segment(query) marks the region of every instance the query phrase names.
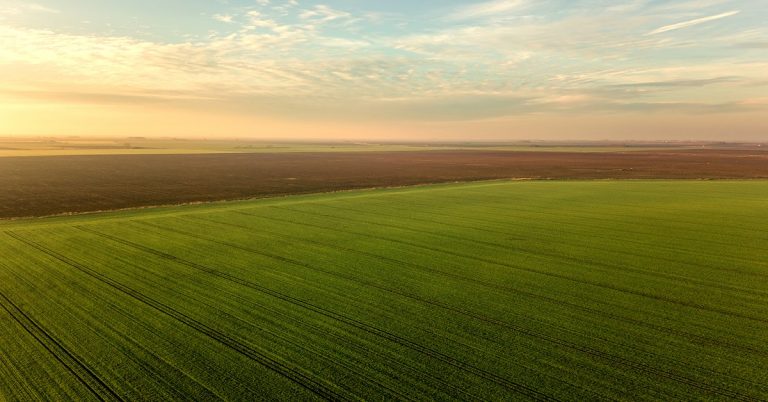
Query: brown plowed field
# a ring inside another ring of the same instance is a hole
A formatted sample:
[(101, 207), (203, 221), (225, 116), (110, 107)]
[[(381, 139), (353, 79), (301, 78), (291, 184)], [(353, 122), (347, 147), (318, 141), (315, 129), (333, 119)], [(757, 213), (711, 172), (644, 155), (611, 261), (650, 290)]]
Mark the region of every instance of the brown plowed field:
[(0, 158), (0, 217), (4, 218), (115, 209), (132, 207), (328, 191), (359, 188), (504, 178), (590, 179), (691, 178), (768, 178), (768, 152), (731, 150), (675, 150), (669, 151), (610, 153), (469, 151), (338, 153), (229, 154), (18, 157)]

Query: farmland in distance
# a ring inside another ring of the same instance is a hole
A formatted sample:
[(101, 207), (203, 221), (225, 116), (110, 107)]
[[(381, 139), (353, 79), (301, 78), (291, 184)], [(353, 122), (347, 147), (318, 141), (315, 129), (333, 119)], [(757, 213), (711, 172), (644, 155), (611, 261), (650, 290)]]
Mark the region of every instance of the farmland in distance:
[(175, 399), (380, 399), (665, 400), (698, 399), (760, 400), (768, 395), (768, 181), (690, 181), (503, 181), (362, 191), (0, 222), (0, 399), (96, 400)]
[(525, 178), (534, 179), (768, 179), (768, 151), (755, 147), (751, 149), (658, 149), (654, 151), (614, 152), (533, 152), (477, 150), (387, 152), (309, 152), (218, 154), (120, 155), (0, 157), (0, 219), (110, 210), (129, 208), (313, 193), (366, 188), (495, 179)]

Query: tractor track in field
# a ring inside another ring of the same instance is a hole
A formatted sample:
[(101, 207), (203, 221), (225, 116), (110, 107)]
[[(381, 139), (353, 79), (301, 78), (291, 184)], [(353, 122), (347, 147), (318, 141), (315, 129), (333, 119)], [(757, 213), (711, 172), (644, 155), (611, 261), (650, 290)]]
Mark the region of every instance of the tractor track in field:
[[(699, 220), (693, 220), (681, 219), (678, 215), (671, 219), (668, 215), (674, 214), (674, 210), (654, 206), (654, 210), (667, 216), (663, 218), (651, 215), (642, 217), (645, 219), (667, 223), (685, 224), (691, 226), (706, 226)], [(478, 192), (472, 189), (468, 189), (466, 193), (476, 196), (482, 196), (499, 204), (507, 204), (511, 201), (523, 201), (524, 199), (517, 196), (513, 193), (500, 195), (489, 195)], [(715, 192), (707, 192), (708, 199), (731, 200), (737, 196), (739, 200), (748, 205), (754, 205), (755, 202), (763, 203), (766, 200), (762, 198), (750, 198), (746, 196), (740, 196), (731, 193), (730, 197), (714, 197)], [(642, 203), (630, 202), (618, 202), (612, 199), (611, 206), (625, 208), (631, 211), (647, 211), (647, 207), (644, 207)], [(697, 217), (703, 219), (710, 218), (711, 214), (705, 211), (693, 209), (685, 212), (690, 217)], [(760, 229), (746, 228), (739, 226), (735, 226), (728, 223), (723, 223), (722, 228), (761, 233)], [(569, 205), (594, 208), (594, 204), (577, 199), (569, 200)], [(646, 196), (653, 194), (648, 192), (641, 192), (622, 189), (622, 193), (627, 194), (632, 194), (639, 197)], [(627, 216), (619, 213), (600, 210), (600, 215), (605, 216), (622, 218)], [(753, 219), (756, 217), (743, 214), (729, 212), (729, 216), (736, 218), (749, 219)], [(693, 195), (693, 193), (686, 193), (675, 190), (675, 195)], [(547, 200), (547, 197), (537, 198), (542, 201)], [(465, 200), (474, 201), (477, 199), (469, 198)], [(661, 198), (662, 194), (657, 193), (656, 196)]]
[[(538, 251), (532, 251), (513, 246), (486, 241), (473, 239), (425, 230), (406, 227), (362, 219), (349, 217), (343, 218), (335, 215), (310, 212), (292, 208), (271, 206), (270, 208), (279, 209), (315, 216), (340, 220), (356, 222), (423, 234), (466, 242), (470, 242), (493, 248), (503, 248), (512, 249), (516, 252), (539, 258), (543, 256), (562, 261), (566, 264), (582, 263), (601, 268), (608, 272), (614, 272), (618, 269), (643, 275), (663, 278), (679, 282), (695, 283), (700, 286), (760, 296), (768, 296), (768, 292), (740, 288), (678, 275), (661, 273), (642, 269), (597, 262), (593, 260), (566, 256), (557, 253)], [(344, 210), (350, 212), (376, 214), (369, 212), (333, 207), (328, 208)], [(409, 220), (419, 221), (418, 218), (409, 217)], [(452, 224), (439, 222), (447, 226), (453, 226)], [(597, 250), (606, 251), (596, 247), (590, 247)]]
[[(438, 221), (408, 216), (409, 220), (431, 224), (436, 224), (463, 229), (469, 229), (492, 234), (509, 236), (514, 234), (506, 231), (489, 229), (484, 227), (470, 226), (447, 222), (443, 220)], [(768, 278), (768, 274), (764, 274), (756, 272), (749, 272), (731, 269), (716, 268), (709, 266), (660, 257), (653, 257), (661, 261), (676, 263), (682, 263), (699, 268), (750, 276), (762, 278)], [(324, 207), (335, 210), (350, 211), (392, 219), (397, 217), (368, 210), (358, 210), (345, 207), (332, 206), (325, 203), (311, 203), (311, 205)], [(691, 253), (703, 256), (723, 258), (721, 255), (696, 251), (687, 249), (682, 249), (653, 245), (655, 247), (669, 251)], [(592, 249), (635, 257), (646, 256), (642, 254), (606, 248), (596, 247), (589, 242), (588, 246)], [(505, 221), (504, 226), (528, 229), (534, 227), (540, 229), (542, 228), (528, 223), (524, 226)], [(432, 211), (418, 211), (422, 214), (456, 219), (456, 217), (448, 214), (442, 214)], [(622, 243), (629, 243), (649, 247), (648, 243), (631, 239), (621, 238)], [(499, 221), (474, 217), (468, 220), (498, 225)], [(617, 237), (593, 235), (595, 239), (616, 240)], [(745, 264), (746, 261), (728, 257), (727, 260)], [(388, 208), (403, 211), (403, 209), (388, 204)], [(575, 243), (582, 247), (587, 247), (586, 243)], [(755, 294), (764, 294), (768, 295), (768, 292), (759, 292)], [(696, 279), (690, 277), (674, 276), (689, 279)], [(515, 240), (530, 240), (520, 238)], [(428, 207), (423, 204), (419, 207)], [(492, 242), (497, 246), (503, 246)], [(746, 289), (750, 291), (755, 292), (757, 291)], [(570, 226), (579, 226), (571, 224)]]
[[(621, 238), (622, 243), (628, 243), (646, 247), (653, 247), (678, 253), (682, 252), (701, 256), (725, 258), (721, 255), (703, 252), (702, 250), (694, 250), (657, 245), (629, 238)], [(653, 257), (661, 261), (676, 263), (683, 263), (687, 265), (719, 272), (727, 272), (741, 275), (754, 276), (760, 278), (768, 278), (768, 274), (731, 269), (720, 267), (715, 267), (660, 257)], [(513, 233), (490, 229), (483, 227), (459, 225), (442, 220), (438, 221), (415, 218), (409, 215), (408, 219), (428, 223), (470, 229), (478, 231), (508, 236)], [(543, 230), (548, 228), (526, 222), (525, 226), (507, 221), (504, 226), (526, 229), (534, 228)], [(475, 216), (470, 218), (462, 217), (465, 221), (481, 222), (485, 224), (498, 225), (500, 221), (496, 220), (480, 218)], [(455, 219), (454, 215), (436, 212), (432, 210), (419, 210), (420, 214), (446, 218)], [(634, 256), (638, 256), (639, 254), (615, 250), (597, 248), (590, 244), (591, 247), (597, 250), (606, 251)], [(591, 233), (591, 238), (610, 240), (617, 240), (616, 236), (608, 236)], [(395, 206), (390, 203), (386, 208), (407, 212), (413, 212), (409, 209)], [(742, 264), (746, 262), (755, 263), (752, 261), (746, 261), (727, 256), (726, 260)], [(581, 226), (566, 222), (559, 222), (559, 224), (578, 228), (587, 226)], [(428, 205), (411, 202), (408, 204), (423, 208), (429, 208)], [(331, 207), (326, 204), (316, 203), (312, 205), (322, 205), (337, 209), (347, 209), (339, 207)], [(393, 218), (397, 216), (377, 214), (375, 215)], [(376, 214), (369, 211), (364, 212), (370, 214)], [(609, 228), (601, 228), (605, 231)]]
[[(361, 284), (419, 300), (423, 300), (421, 298), (375, 284), (371, 282), (362, 281), (356, 278), (342, 275), (318, 268), (309, 266), (296, 261), (287, 261), (295, 264), (299, 264), (307, 268)], [(188, 236), (242, 250), (260, 255), (269, 257), (274, 259), (275, 257), (243, 246), (227, 242), (219, 241), (179, 230), (164, 228), (145, 222), (140, 223), (164, 229), (175, 233), (184, 234)], [(473, 280), (456, 275), (453, 275), (431, 269), (425, 269), (426, 271), (464, 280), (493, 288), (529, 295), (528, 292), (521, 292), (498, 285), (489, 284), (485, 282)], [(739, 381), (753, 385), (762, 385), (751, 380), (731, 375), (715, 372), (711, 372), (706, 375), (716, 374), (721, 376), (725, 375)], [(196, 216), (191, 216), (191, 218), (207, 221), (213, 223), (248, 229), (247, 227), (230, 223), (217, 221)], [(570, 306), (574, 305), (570, 303), (557, 301), (553, 299), (533, 294), (530, 294), (531, 297), (548, 301), (561, 305), (565, 303)], [(392, 261), (419, 269), (423, 269), (419, 265), (400, 261), (400, 260), (391, 259)], [(673, 361), (674, 364), (683, 364), (697, 371), (701, 371), (700, 367), (691, 366), (683, 362), (677, 361)], [(651, 352), (638, 350), (638, 351), (657, 358), (662, 357)], [(307, 241), (307, 243), (313, 243), (318, 244), (324, 247), (335, 247), (318, 242)], [(629, 346), (619, 343), (613, 342), (606, 339), (602, 339), (606, 342), (611, 343), (624, 347)], [(594, 312), (598, 315), (603, 315), (591, 309), (574, 306), (582, 309), (587, 309)], [(584, 335), (570, 330), (559, 328), (561, 330), (575, 333), (579, 335)], [(290, 241), (303, 241), (302, 239), (296, 238), (291, 238)], [(360, 252), (352, 249), (340, 248), (345, 251), (349, 251)], [(710, 343), (718, 343), (718, 341), (707, 339)], [(380, 259), (387, 259), (374, 255), (370, 255)], [(752, 349), (747, 349), (748, 354), (752, 352)], [(270, 237), (275, 233), (269, 233)], [(547, 323), (542, 323), (545, 325), (551, 325)], [(766, 352), (760, 351), (763, 355)], [(573, 383), (568, 385), (575, 386)]]
[[(748, 354), (757, 354), (768, 356), (767, 351), (734, 344), (680, 330), (676, 330), (663, 326), (610, 313), (547, 296), (527, 291), (463, 276), (422, 265), (355, 249), (298, 237), (270, 232), (263, 237), (278, 237), (293, 242), (299, 242), (346, 252), (350, 252), (400, 265), (408, 266), (423, 271), (489, 288), (503, 291), (509, 293), (522, 295), (530, 298), (545, 301), (557, 305), (586, 312), (596, 316), (643, 327), (683, 338), (702, 345), (709, 345), (735, 349), (739, 350)], [(253, 230), (246, 226), (228, 222), (217, 221), (199, 216), (189, 216), (188, 218), (210, 222), (216, 224), (248, 230)], [(194, 235), (190, 233), (168, 228), (145, 221), (140, 221), (136, 223), (188, 236)], [(203, 240), (213, 242), (232, 247), (237, 247), (236, 245), (217, 241), (199, 236), (193, 236)]]
[[(227, 323), (233, 323), (238, 322), (250, 327), (253, 332), (260, 332), (265, 335), (269, 335), (280, 342), (290, 345), (301, 351), (307, 355), (311, 355), (345, 370), (353, 376), (357, 377), (370, 385), (375, 385), (390, 393), (391, 397), (401, 400), (414, 400), (393, 388), (376, 380), (358, 375), (354, 367), (334, 360), (334, 356), (328, 355), (327, 352), (321, 349), (309, 347), (299, 344), (295, 341), (277, 332), (268, 330), (260, 327), (244, 319), (229, 312), (219, 310), (217, 313), (220, 318), (226, 318)], [(212, 309), (218, 308), (212, 305), (207, 301), (186, 293), (177, 291), (166, 287), (160, 282), (150, 280), (149, 283), (159, 289), (164, 289), (181, 297)], [(147, 248), (140, 249), (121, 242), (118, 242), (124, 246), (128, 246), (164, 259), (173, 261), (188, 268), (191, 263), (182, 259), (177, 259), (173, 256)], [(83, 228), (75, 227), (89, 234), (98, 235), (104, 238), (104, 235)], [(239, 299), (238, 294), (228, 293), (229, 297)], [(250, 304), (262, 308), (258, 303), (248, 302)], [(140, 269), (144, 268), (134, 264), (130, 264), (134, 267)], [(116, 238), (114, 239), (109, 239), (117, 242)]]
[(95, 397), (101, 401), (125, 401), (94, 372), (50, 334), (38, 323), (27, 314), (4, 294), (0, 290), (0, 304), (21, 327), (61, 364)]
[[(602, 231), (608, 231), (612, 230), (612, 225), (617, 222), (594, 214), (554, 212), (550, 209), (530, 208), (532, 207), (523, 208), (516, 205), (514, 211), (527, 212), (545, 216), (549, 218), (553, 217), (572, 218), (587, 218), (589, 222), (596, 221), (605, 223), (609, 226), (594, 225), (581, 223), (580, 227), (596, 229)], [(712, 239), (692, 238), (676, 234), (675, 239), (696, 241), (701, 244), (708, 244), (714, 247), (721, 246), (731, 246), (732, 244)], [(502, 208), (504, 204), (492, 204), (485, 202), (482, 208), (491, 211), (497, 211), (502, 216), (507, 216), (510, 211), (508, 208)], [(477, 199), (452, 197), (453, 196), (444, 196), (445, 199), (451, 199), (465, 202), (469, 200), (477, 202), (482, 200)], [(630, 230), (625, 230), (626, 233), (646, 236), (653, 233)], [(691, 229), (677, 228), (675, 230), (691, 233), (692, 232), (699, 233)], [(564, 225), (575, 225), (568, 222), (557, 222)], [(743, 247), (751, 249), (755, 246), (745, 245)]]
[[(667, 328), (644, 322), (606, 313), (586, 307), (544, 296), (503, 286), (472, 279), (424, 267), (414, 264), (356, 250), (308, 240), (283, 236), (286, 240), (303, 242), (347, 252), (352, 252), (416, 268), (426, 272), (434, 273), (442, 276), (465, 281), (489, 288), (522, 295), (549, 302), (554, 304), (587, 312), (600, 317), (611, 318), (619, 321), (638, 325), (675, 335), (683, 337), (689, 336), (701, 344), (712, 344), (723, 347), (731, 347), (742, 350), (747, 353), (756, 353), (767, 355), (764, 351), (748, 348), (744, 348), (724, 343), (717, 340), (701, 337), (680, 331), (673, 331)], [(151, 224), (147, 222), (140, 222), (146, 225), (180, 234), (185, 234), (191, 237), (228, 246), (261, 255), (263, 254), (235, 244), (221, 242), (211, 239)], [(730, 377), (743, 383), (747, 383), (753, 386), (762, 384), (749, 379), (704, 369), (709, 374)], [(702, 371), (701, 367), (692, 366), (685, 362), (675, 360), (670, 363), (675, 366), (682, 365), (697, 371)], [(228, 226), (246, 228), (239, 225), (196, 217), (194, 218)], [(630, 346), (603, 338), (599, 338), (605, 342), (615, 344), (625, 348), (636, 349)], [(665, 359), (663, 356), (643, 350), (636, 351), (656, 358)], [(578, 332), (555, 326), (559, 330), (576, 334), (580, 336), (588, 336)], [(356, 283), (377, 287), (367, 282), (356, 280)], [(553, 325), (539, 320), (535, 320), (543, 325), (551, 326)], [(566, 383), (572, 387), (579, 387), (573, 383)], [(351, 277), (341, 277), (353, 281)], [(267, 236), (276, 236), (273, 232)]]
[(288, 366), (281, 362), (226, 335), (163, 303), (157, 301), (127, 286), (113, 280), (54, 251), (31, 240), (25, 238), (8, 230), (6, 234), (66, 264), (131, 297), (188, 326), (239, 353), (259, 363), (278, 374), (324, 399), (337, 401), (352, 400), (338, 393), (327, 386), (318, 382), (294, 368)]
[[(126, 353), (127, 348), (118, 342), (117, 344), (112, 340), (104, 336), (92, 326), (89, 325), (90, 330), (96, 334), (104, 341), (114, 348), (123, 351), (123, 356), (136, 364), (152, 376), (167, 386), (169, 391), (176, 400), (190, 400), (188, 396), (179, 391), (167, 378), (163, 377), (161, 371), (156, 370), (156, 368), (145, 361), (136, 357), (133, 353)], [(143, 345), (137, 342), (133, 338), (126, 336), (121, 336), (121, 340), (144, 352), (165, 367), (170, 367), (177, 372), (179, 370), (156, 356)], [(140, 323), (136, 316), (129, 315), (111, 301), (104, 298), (100, 298), (99, 303), (104, 303), (120, 314), (133, 324)], [(39, 288), (40, 284), (25, 278), (17, 277), (16, 279), (27, 284), (29, 290), (36, 292), (43, 289)], [(197, 385), (204, 387), (207, 400), (223, 399), (205, 386), (194, 380)], [(80, 322), (81, 317), (78, 317), (70, 312), (63, 312), (63, 315), (69, 313), (71, 322)], [(116, 329), (108, 323), (103, 323), (112, 333), (121, 334), (121, 331)], [(89, 290), (84, 288), (78, 284), (76, 287), (77, 291), (88, 294)], [(49, 297), (45, 296), (48, 301), (51, 301)], [(64, 309), (63, 304), (60, 308)]]
[[(334, 356), (321, 348), (304, 346), (298, 343), (294, 340), (276, 331), (262, 328), (245, 319), (230, 312), (219, 309), (217, 312), (219, 318), (224, 318), (227, 323), (240, 323), (250, 328), (253, 333), (259, 332), (263, 335), (268, 335), (280, 342), (292, 346), (308, 356), (310, 355), (344, 370), (352, 376), (359, 378), (368, 386), (376, 385), (382, 390), (388, 392), (390, 397), (400, 400), (415, 400), (389, 386), (377, 380), (362, 376), (357, 373), (356, 368), (348, 364), (336, 361)], [(181, 298), (204, 306), (211, 309), (217, 308), (208, 301), (187, 293), (168, 288), (163, 286), (162, 282), (146, 280), (157, 289), (167, 290), (170, 294), (174, 294)], [(185, 260), (176, 260), (174, 257), (173, 261), (187, 268), (189, 268)], [(141, 249), (142, 252), (148, 253), (169, 260), (167, 257), (154, 253), (150, 253), (149, 249)], [(224, 291), (231, 298), (242, 300), (237, 294)], [(244, 303), (254, 306), (263, 307), (257, 303), (244, 301)], [(140, 266), (131, 264), (135, 267), (141, 269)], [(348, 390), (353, 394), (354, 390)]]
[(573, 282), (612, 290), (623, 293), (639, 296), (714, 313), (751, 320), (765, 324), (768, 324), (768, 318), (756, 317), (710, 306), (706, 306), (677, 299), (625, 288), (607, 283), (598, 282), (575, 278), (571, 276), (524, 267), (486, 258), (474, 256), (438, 248), (427, 246), (398, 239), (387, 238), (359, 232), (351, 232), (325, 226), (311, 224), (304, 222), (299, 222), (283, 219), (252, 214), (241, 211), (232, 211), (240, 214), (262, 218), (280, 222), (354, 234), (379, 240), (383, 240), (454, 256), (496, 265), (503, 266), (513, 269), (561, 279)]
[[(624, 366), (630, 367), (689, 385), (693, 387), (741, 400), (754, 400), (747, 396), (726, 390), (721, 394), (718, 387), (699, 383), (683, 376), (679, 376), (664, 370), (658, 370), (651, 366), (614, 356), (609, 353), (590, 348), (582, 348), (574, 344), (543, 334), (540, 339), (583, 352), (590, 355), (619, 363)], [(537, 338), (538, 334), (521, 327), (491, 318), (469, 312), (441, 303), (429, 300), (371, 283), (362, 282), (358, 279), (323, 270), (319, 270), (333, 276), (338, 276), (348, 280), (354, 281), (389, 292), (407, 297), (473, 318), (520, 332)], [(470, 257), (460, 254), (438, 249), (434, 249), (413, 243), (377, 237), (355, 232), (356, 235), (363, 235), (381, 240), (387, 240), (466, 258), (506, 266), (517, 269), (517, 267), (495, 261), (483, 259), (476, 257)], [(284, 223), (292, 223), (330, 230), (340, 230), (331, 228), (279, 219), (269, 218)], [(303, 266), (309, 269), (318, 270), (301, 262), (278, 256), (282, 260)], [(233, 211), (241, 214), (265, 218), (262, 216), (249, 214), (241, 211)], [(574, 280), (564, 275), (562, 279)], [(588, 281), (582, 281), (587, 284), (593, 284)], [(539, 273), (536, 269), (530, 271)], [(560, 275), (551, 274), (559, 278)], [(266, 255), (256, 251), (252, 251), (261, 254)], [(611, 288), (613, 290), (620, 290)]]
[[(311, 330), (318, 334), (322, 333), (323, 336), (334, 339), (336, 342), (367, 356), (375, 355), (383, 360), (392, 360), (392, 356), (380, 352), (371, 348), (366, 348), (361, 345), (357, 344), (349, 339), (328, 331), (322, 327), (286, 314), (272, 307), (250, 300), (244, 298), (233, 293), (229, 293), (231, 297), (238, 299), (245, 305), (252, 306), (281, 317), (281, 320), (292, 322), (294, 325)], [(452, 383), (446, 381), (441, 378), (432, 376), (424, 372), (423, 369), (398, 361), (396, 366), (411, 374), (416, 378), (426, 376), (440, 384), (440, 386), (444, 387), (462, 395), (469, 400), (479, 400), (482, 398), (470, 393)], [(407, 396), (377, 382), (376, 384), (390, 391), (394, 395), (398, 395), (399, 400), (415, 400)], [(378, 372), (400, 381), (391, 373), (386, 373)], [(371, 333), (363, 331), (368, 334)]]
[[(477, 313), (452, 306), (447, 304), (383, 286), (312, 266), (303, 262), (286, 257), (249, 249), (244, 247), (231, 244), (225, 242), (227, 246), (235, 247), (264, 256), (355, 282), (414, 300), (500, 327), (560, 346), (575, 350), (611, 363), (616, 364), (680, 383), (708, 392), (738, 400), (749, 401), (755, 400), (753, 397), (714, 385), (703, 383), (679, 374), (644, 363), (631, 360), (589, 347), (583, 346), (513, 324)], [(112, 238), (122, 243), (141, 249), (147, 247), (108, 235), (105, 236), (99, 232), (93, 231), (103, 237)], [(205, 267), (206, 272), (222, 275), (240, 281), (248, 282), (239, 278)], [(179, 261), (178, 257), (170, 256), (172, 260)], [(186, 262), (194, 266), (198, 264)]]
[[(285, 261), (279, 256), (266, 253), (240, 245), (209, 238), (192, 233), (177, 229), (173, 229), (156, 225), (145, 221), (135, 223), (149, 226), (153, 228), (171, 232), (212, 243), (218, 244), (282, 262), (286, 262), (328, 275), (367, 286), (371, 286), (369, 283), (355, 280), (350, 277), (337, 275), (329, 271), (307, 265), (302, 264), (295, 260)], [(594, 391), (587, 389), (559, 378), (551, 377), (557, 381), (561, 382), (575, 388), (579, 388), (587, 392), (594, 393)], [(293, 241), (305, 242), (308, 244), (319, 245), (326, 247), (323, 243), (308, 241), (298, 238), (293, 238), (289, 236), (282, 236), (286, 239)], [(243, 227), (238, 225), (215, 221), (195, 216), (194, 219), (204, 220), (216, 224), (235, 227)], [(526, 366), (519, 366), (527, 370), (536, 371), (536, 370)], [(372, 256), (379, 259), (385, 260), (388, 258), (380, 258), (376, 255), (370, 254)], [(462, 347), (471, 348), (471, 345), (462, 344)], [(328, 248), (336, 248), (336, 247), (329, 245)], [(348, 250), (343, 248), (337, 248), (341, 250)], [(369, 255), (363, 252), (361, 255)], [(412, 265), (408, 263), (403, 263), (406, 265)], [(271, 232), (270, 236), (275, 234)], [(391, 260), (395, 262), (400, 260)], [(348, 251), (355, 251), (350, 249)], [(513, 363), (518, 365), (520, 363)]]
[[(479, 377), (536, 400), (547, 401), (555, 401), (556, 399), (524, 385), (513, 382), (505, 378), (455, 359), (440, 352), (411, 341), (389, 332), (370, 325), (363, 322), (323, 308), (313, 304), (273, 290), (243, 279), (154, 249), (81, 226), (77, 226), (78, 229), (91, 233), (157, 256), (168, 260), (173, 261), (218, 277), (222, 278), (304, 308), (379, 336), (437, 359), (457, 368), (473, 374)], [(300, 264), (294, 260), (253, 250), (245, 250), (293, 264)], [(315, 269), (301, 264), (304, 268)], [(236, 245), (226, 244), (235, 247)]]
[[(313, 330), (317, 333), (321, 333), (325, 336), (331, 337), (341, 343), (364, 354), (370, 355), (373, 354), (384, 359), (391, 359), (392, 357), (372, 349), (366, 348), (356, 344), (348, 339), (335, 334), (330, 333), (321, 327), (285, 314), (285, 313), (263, 304), (243, 298), (234, 293), (230, 293), (230, 296), (236, 298), (244, 303), (258, 308), (265, 311), (278, 315), (284, 320), (288, 320), (299, 326)], [(432, 376), (431, 378), (440, 383), (441, 386), (463, 395), (470, 400), (476, 400), (481, 399), (479, 396), (471, 394), (454, 384)], [(415, 376), (423, 376), (429, 373), (424, 373), (422, 369), (406, 364), (402, 362), (398, 362), (398, 366), (413, 374)], [(169, 230), (169, 231), (187, 236), (192, 236), (181, 231)], [(409, 399), (404, 394), (402, 400)], [(136, 223), (144, 224), (145, 222), (141, 221)], [(248, 289), (256, 290), (249, 286)], [(152, 227), (156, 226), (146, 223)], [(392, 393), (397, 395), (397, 392)]]
[[(283, 262), (289, 262), (297, 266), (297, 263), (292, 261), (285, 261), (274, 255), (265, 253), (246, 247), (236, 244), (213, 239), (177, 229), (173, 229), (157, 225), (144, 221), (139, 221), (138, 224), (149, 226), (153, 228), (178, 234), (212, 243), (215, 243), (243, 251)], [(582, 389), (583, 391), (595, 394), (593, 390), (587, 389), (575, 384), (565, 381), (561, 378), (552, 377), (552, 379), (565, 384), (571, 387)], [(342, 277), (323, 270), (305, 265), (300, 266), (329, 275), (341, 278), (350, 282), (350, 277)], [(224, 223), (195, 216), (191, 218), (207, 221), (212, 223), (235, 227), (243, 227), (235, 224)], [(524, 369), (532, 371), (536, 370), (515, 362), (514, 363)], [(288, 236), (283, 237), (292, 241), (304, 241), (304, 239), (292, 238)], [(305, 241), (309, 244), (326, 246), (325, 244), (317, 242)], [(367, 282), (355, 281), (353, 282), (369, 286)], [(372, 254), (369, 255), (383, 260), (387, 258), (380, 258)], [(472, 348), (468, 345), (462, 344), (463, 347)], [(373, 327), (378, 331), (385, 331), (380, 329)], [(327, 246), (331, 248), (336, 248), (333, 246)], [(404, 263), (407, 266), (412, 264)], [(269, 234), (274, 236), (274, 233)]]

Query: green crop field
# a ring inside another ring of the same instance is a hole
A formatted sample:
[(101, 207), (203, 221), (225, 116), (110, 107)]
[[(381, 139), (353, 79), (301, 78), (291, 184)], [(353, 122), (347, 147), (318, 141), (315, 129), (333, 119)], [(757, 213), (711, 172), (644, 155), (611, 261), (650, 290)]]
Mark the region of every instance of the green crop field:
[(768, 398), (768, 184), (764, 181), (507, 181), (362, 191), (18, 221), (0, 223), (0, 400), (281, 399), (648, 400), (758, 400)]

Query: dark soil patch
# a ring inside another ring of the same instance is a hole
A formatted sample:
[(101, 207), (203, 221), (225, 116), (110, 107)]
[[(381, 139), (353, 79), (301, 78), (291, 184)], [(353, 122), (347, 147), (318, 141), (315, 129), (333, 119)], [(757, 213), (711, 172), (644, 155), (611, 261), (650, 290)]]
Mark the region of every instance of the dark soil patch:
[(464, 151), (242, 154), (64, 156), (0, 158), (0, 217), (4, 218), (115, 209), (133, 207), (329, 191), (360, 188), (505, 178), (598, 179), (695, 178), (699, 179), (750, 178), (768, 178), (768, 152), (739, 150), (671, 150), (650, 152), (612, 153)]

